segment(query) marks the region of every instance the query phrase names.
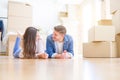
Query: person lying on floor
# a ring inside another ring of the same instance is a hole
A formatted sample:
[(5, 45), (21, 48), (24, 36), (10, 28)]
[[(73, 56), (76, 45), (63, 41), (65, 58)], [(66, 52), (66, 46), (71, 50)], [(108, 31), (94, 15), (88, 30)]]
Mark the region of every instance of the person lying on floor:
[(28, 27), (25, 32), (23, 36), (23, 38), (19, 36), (17, 36), (16, 41), (14, 47), (13, 54), (14, 58), (19, 58), (30, 59), (39, 58), (44, 59), (48, 58), (48, 53), (47, 55), (44, 51), (42, 39), (41, 39), (38, 30), (39, 32), (39, 30), (33, 27)]
[(65, 27), (61, 25), (58, 25), (54, 27), (54, 29), (53, 34), (51, 34), (48, 36), (46, 42), (47, 40), (46, 45), (46, 53), (48, 53), (49, 57), (49, 58), (62, 59), (69, 59), (73, 57), (74, 56), (73, 45), (73, 40), (71, 36), (66, 34), (66, 28)]

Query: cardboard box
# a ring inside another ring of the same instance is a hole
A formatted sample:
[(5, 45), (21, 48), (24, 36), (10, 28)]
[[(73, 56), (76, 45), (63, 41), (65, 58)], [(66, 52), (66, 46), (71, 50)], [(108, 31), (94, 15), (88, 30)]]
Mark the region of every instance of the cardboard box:
[[(8, 42), (7, 51), (7, 55), (11, 57), (13, 57), (13, 51), (16, 40), (16, 39), (18, 35), (19, 34), (10, 34), (8, 37)], [(21, 39), (21, 43), (20, 46), (22, 46), (22, 41)], [(22, 34), (21, 37), (22, 38)]]
[(10, 32), (15, 32), (19, 31), (23, 33), (24, 33), (25, 29), (30, 26), (32, 25), (32, 18), (18, 17), (12, 16), (11, 18), (11, 15), (8, 19), (8, 26), (7, 31)]
[(95, 58), (100, 57), (104, 57), (102, 58), (107, 57), (105, 58), (110, 57), (117, 57), (116, 44), (115, 42), (92, 42), (88, 43), (83, 43), (83, 57), (97, 57)]
[(115, 27), (111, 26), (107, 27), (109, 26), (103, 26), (105, 27), (101, 26), (97, 26), (95, 27), (91, 27), (93, 28), (89, 29), (88, 35), (88, 39), (90, 42), (93, 41), (115, 41)]
[(119, 58), (120, 56), (120, 34), (117, 34), (115, 38), (117, 47), (117, 52)]
[(68, 17), (68, 13), (66, 12), (59, 12), (59, 17)]
[(110, 13), (113, 14), (118, 10), (120, 10), (120, 6), (119, 2), (120, 4), (120, 0), (110, 0)]
[(25, 17), (32, 17), (32, 6), (26, 3), (18, 2), (13, 1), (9, 1), (8, 4), (8, 16), (12, 16)]
[(98, 25), (111, 26), (112, 26), (112, 20), (108, 19), (103, 19), (98, 21)]
[(16, 39), (17, 35), (13, 34), (15, 35), (9, 35), (8, 38), (8, 43), (7, 54), (8, 56), (13, 57), (13, 50)]
[(113, 26), (115, 26), (115, 34), (119, 34), (120, 32), (120, 10), (118, 10), (112, 17)]

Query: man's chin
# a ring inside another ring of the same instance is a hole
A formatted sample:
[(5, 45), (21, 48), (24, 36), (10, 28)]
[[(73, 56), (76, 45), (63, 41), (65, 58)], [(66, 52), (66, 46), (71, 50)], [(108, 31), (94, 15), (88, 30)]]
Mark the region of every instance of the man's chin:
[(58, 41), (55, 39), (53, 39), (53, 41)]

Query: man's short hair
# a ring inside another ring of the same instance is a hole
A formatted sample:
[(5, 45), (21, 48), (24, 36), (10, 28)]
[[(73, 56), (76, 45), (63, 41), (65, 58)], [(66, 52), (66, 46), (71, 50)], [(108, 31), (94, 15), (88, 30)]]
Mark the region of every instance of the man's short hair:
[(56, 31), (62, 34), (66, 34), (66, 28), (62, 25), (57, 25), (59, 26), (55, 26), (54, 29)]

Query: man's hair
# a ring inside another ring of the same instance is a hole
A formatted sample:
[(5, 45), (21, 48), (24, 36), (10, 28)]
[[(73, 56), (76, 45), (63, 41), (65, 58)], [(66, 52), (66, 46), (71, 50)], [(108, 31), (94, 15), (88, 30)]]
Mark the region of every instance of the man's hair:
[(66, 34), (66, 28), (62, 25), (57, 25), (59, 26), (55, 26), (54, 29), (56, 31), (62, 34)]

